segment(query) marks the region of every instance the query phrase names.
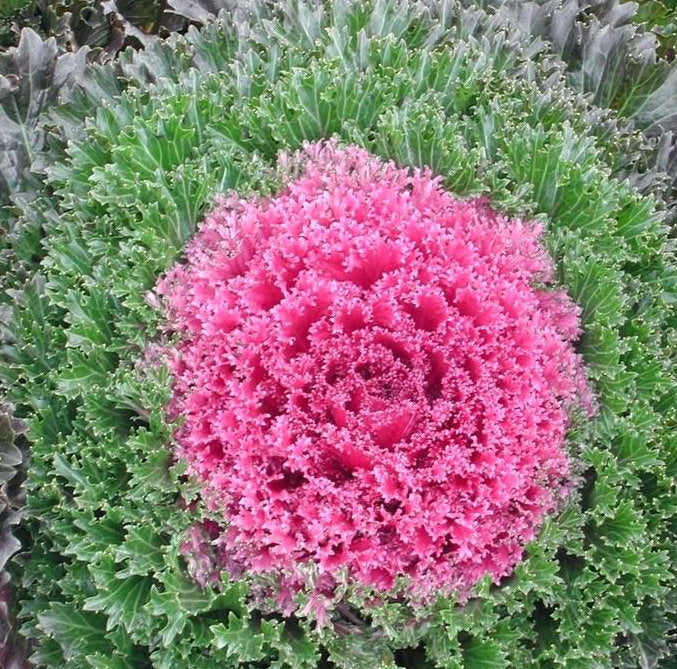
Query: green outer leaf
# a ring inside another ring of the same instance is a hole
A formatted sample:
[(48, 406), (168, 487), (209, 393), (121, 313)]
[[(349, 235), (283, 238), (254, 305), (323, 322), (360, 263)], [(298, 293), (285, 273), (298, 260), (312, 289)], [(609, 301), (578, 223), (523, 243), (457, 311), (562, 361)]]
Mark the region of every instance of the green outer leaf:
[(48, 612), (38, 615), (39, 627), (49, 636), (56, 639), (63, 649), (66, 661), (77, 653), (80, 648), (86, 647), (90, 650), (95, 649), (104, 653), (110, 652), (111, 648), (110, 642), (105, 638), (105, 617), (100, 615), (85, 613), (79, 610), (70, 609), (66, 605), (56, 602), (51, 604)]

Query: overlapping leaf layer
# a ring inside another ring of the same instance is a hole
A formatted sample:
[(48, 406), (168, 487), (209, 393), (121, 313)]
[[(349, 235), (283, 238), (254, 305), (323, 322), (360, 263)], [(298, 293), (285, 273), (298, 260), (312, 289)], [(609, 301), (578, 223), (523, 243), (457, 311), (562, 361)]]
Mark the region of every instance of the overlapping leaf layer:
[[(583, 97), (600, 68), (562, 43), (551, 48), (498, 11), (436, 0), (351, 2), (338, 0), (330, 4), (251, 3), (188, 35), (123, 58), (116, 66), (127, 82), (116, 83), (113, 68), (91, 68), (67, 105), (51, 117), (53, 148), (48, 187), (29, 204), (19, 202), (11, 242), (11, 316), (3, 320), (5, 366), (1, 377), (29, 426), (32, 451), (26, 523), (27, 559), (15, 562), (24, 632), (32, 641), (37, 666), (79, 668), (366, 667), (669, 667), (675, 652), (669, 632), (676, 624), (677, 511), (674, 378), (676, 269), (668, 228), (670, 144), (651, 129), (669, 130), (671, 69), (646, 80), (632, 74), (643, 90), (634, 109), (617, 93), (596, 91), (593, 102), (618, 109), (623, 121)], [(422, 609), (385, 598), (376, 606), (364, 588), (348, 588), (327, 629), (317, 630), (310, 619), (284, 619), (257, 596), (263, 584), (252, 577), (204, 590), (190, 580), (180, 550), (187, 528), (202, 515), (199, 504), (184, 508), (197, 493), (171, 459), (171, 428), (163, 418), (170, 384), (166, 370), (153, 364), (152, 345), (161, 344), (157, 311), (146, 299), (158, 276), (177, 260), (216, 192), (270, 194), (277, 189), (276, 155), (310, 141), (334, 136), (406, 166), (429, 166), (457, 196), (487, 195), (499, 211), (542, 220), (559, 282), (581, 306), (584, 334), (579, 344), (601, 407), (595, 420), (576, 419), (567, 447), (577, 465), (578, 491), (561, 513), (547, 522), (512, 577), (496, 587), (483, 582), (464, 606), (445, 597)], [(615, 26), (593, 21), (605, 35)], [(60, 138), (72, 139), (62, 156)]]

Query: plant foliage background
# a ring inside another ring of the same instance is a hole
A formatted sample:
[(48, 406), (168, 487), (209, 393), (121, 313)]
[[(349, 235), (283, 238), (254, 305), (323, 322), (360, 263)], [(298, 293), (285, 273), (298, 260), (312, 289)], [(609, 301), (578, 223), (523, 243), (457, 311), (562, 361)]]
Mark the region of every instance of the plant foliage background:
[[(675, 437), (675, 336), (676, 272), (673, 240), (677, 71), (671, 61), (672, 11), (667, 5), (607, 1), (477, 2), (383, 0), (318, 2), (209, 2), (176, 0), (168, 3), (29, 3), (18, 16), (34, 24), (0, 58), (0, 192), (2, 211), (2, 384), (9, 403), (0, 422), (0, 569), (0, 661), (9, 666), (61, 667), (128, 668), (270, 667), (667, 668), (674, 666), (677, 617), (677, 448)], [(463, 606), (447, 597), (415, 610), (400, 600), (366, 608), (359, 593), (348, 590), (326, 629), (301, 616), (285, 619), (253, 595), (260, 584), (251, 577), (203, 590), (190, 579), (180, 548), (189, 527), (204, 511), (187, 512), (180, 499), (199, 501), (196, 488), (171, 457), (171, 432), (162, 411), (170, 392), (167, 370), (139, 362), (158, 337), (159, 313), (147, 297), (156, 280), (179, 256), (217, 192), (274, 193), (279, 183), (276, 154), (331, 135), (407, 166), (430, 166), (456, 195), (488, 195), (498, 210), (542, 220), (560, 281), (582, 308), (585, 333), (579, 343), (601, 408), (593, 422), (577, 421), (567, 446), (578, 467), (578, 492), (560, 514), (548, 520), (512, 577), (496, 587), (484, 581)]]

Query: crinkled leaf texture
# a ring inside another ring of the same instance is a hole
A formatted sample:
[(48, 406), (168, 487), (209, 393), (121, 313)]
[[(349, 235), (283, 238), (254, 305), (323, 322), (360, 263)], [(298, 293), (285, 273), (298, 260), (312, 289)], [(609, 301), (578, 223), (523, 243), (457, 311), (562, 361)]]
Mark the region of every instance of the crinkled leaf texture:
[(22, 190), (27, 172), (45, 145), (45, 130), (37, 123), (44, 109), (55, 102), (62, 89), (72, 84), (85, 67), (85, 52), (60, 54), (55, 40), (42, 41), (38, 34), (27, 27), (22, 33), (18, 47), (11, 49), (0, 55), (0, 195), (5, 203), (10, 195)]
[(20, 669), (26, 666), (25, 645), (18, 635), (10, 610), (13, 606), (13, 590), (7, 565), (10, 558), (21, 549), (21, 543), (14, 532), (21, 519), (21, 510), (25, 501), (23, 485), (26, 477), (28, 456), (26, 443), (21, 436), (24, 430), (23, 422), (13, 417), (13, 406), (3, 404), (0, 408), (0, 663), (9, 669)]
[[(674, 337), (676, 296), (674, 251), (664, 220), (665, 177), (656, 171), (656, 146), (607, 109), (592, 105), (566, 81), (577, 68), (493, 12), (441, 1), (416, 2), (248, 3), (199, 30), (124, 56), (114, 66), (89, 68), (69, 104), (56, 113), (49, 189), (32, 203), (21, 203), (21, 217), (49, 240), (24, 235), (12, 240), (13, 250), (32, 270), (26, 281), (13, 273), (12, 316), (4, 328), (2, 381), (29, 427), (33, 450), (25, 531), (31, 542), (31, 559), (21, 570), (22, 631), (34, 644), (34, 663), (48, 667), (154, 667), (173, 669), (225, 666), (313, 667), (326, 661), (349, 669), (396, 666), (570, 668), (659, 666), (666, 669), (674, 653), (667, 630), (675, 626), (676, 496)], [(181, 508), (179, 498), (196, 503), (195, 489), (167, 448), (173, 429), (163, 418), (170, 388), (167, 372), (155, 364), (159, 315), (147, 296), (158, 276), (175, 262), (217, 193), (270, 194), (279, 188), (276, 154), (331, 135), (407, 166), (430, 166), (458, 196), (486, 195), (504, 213), (542, 219), (548, 250), (557, 263), (557, 280), (581, 307), (585, 333), (578, 344), (600, 402), (600, 414), (591, 424), (579, 419), (569, 436), (568, 449), (577, 466), (578, 492), (558, 516), (547, 522), (512, 577), (497, 587), (481, 582), (465, 606), (448, 597), (414, 611), (403, 602), (370, 600), (373, 593), (348, 588), (322, 632), (308, 618), (282, 619), (270, 605), (270, 584), (251, 576), (203, 589), (192, 581), (179, 550), (191, 525), (206, 513), (198, 503)]]
[[(83, 47), (90, 47), (88, 58), (102, 63), (110, 61), (122, 50), (130, 46), (137, 48), (175, 31), (184, 32), (192, 23), (189, 16), (179, 11), (172, 11), (165, 0), (47, 0), (4, 0), (0, 10), (0, 19), (2, 19), (6, 2), (11, 2), (6, 11), (15, 15), (0, 21), (0, 42), (4, 46), (16, 46), (18, 32), (25, 27), (31, 27), (44, 38), (55, 38), (62, 52), (74, 52)], [(12, 11), (12, 2), (26, 6), (21, 12)]]
[(19, 549), (21, 544), (12, 534), (12, 527), (19, 523), (19, 509), (21, 505), (21, 499), (18, 493), (15, 478), (25, 459), (24, 454), (15, 442), (17, 438), (17, 432), (22, 431), (21, 423), (12, 418), (12, 407), (4, 406), (0, 415), (0, 518), (2, 522), (0, 533), (0, 569), (5, 577), (4, 569), (9, 557)]
[(168, 0), (168, 4), (176, 13), (189, 19), (203, 24), (214, 18), (223, 10), (233, 9), (236, 5), (238, 1), (228, 0)]
[[(677, 178), (677, 68), (658, 55), (658, 41), (655, 35), (633, 21), (638, 4), (630, 2), (622, 3), (605, 0), (537, 0), (533, 3), (516, 0), (486, 0), (480, 4), (495, 9), (497, 16), (523, 34), (526, 39), (541, 38), (547, 41), (552, 49), (567, 65), (566, 79), (569, 85), (585, 94), (599, 107), (613, 109), (627, 128), (638, 128), (650, 139), (657, 168), (647, 170), (653, 179), (659, 171), (667, 173), (670, 185), (668, 195), (670, 206), (674, 207)], [(646, 186), (647, 174), (641, 175), (631, 168), (627, 173), (637, 187)]]

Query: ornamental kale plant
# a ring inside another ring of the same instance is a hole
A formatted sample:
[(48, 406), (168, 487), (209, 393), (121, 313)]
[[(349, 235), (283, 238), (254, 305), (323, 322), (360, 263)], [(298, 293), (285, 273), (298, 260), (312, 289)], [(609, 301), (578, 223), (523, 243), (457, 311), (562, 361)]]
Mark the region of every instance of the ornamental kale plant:
[(26, 425), (31, 452), (18, 553), (9, 563), (21, 633), (35, 667), (164, 669), (234, 667), (670, 668), (674, 663), (677, 598), (675, 398), (675, 260), (670, 225), (673, 215), (675, 68), (656, 56), (656, 42), (615, 2), (472, 2), (390, 0), (307, 2), (231, 2), (218, 19), (106, 65), (77, 66), (54, 106), (30, 116), (41, 158), (11, 173), (12, 189), (30, 193), (7, 201), (2, 386)]

